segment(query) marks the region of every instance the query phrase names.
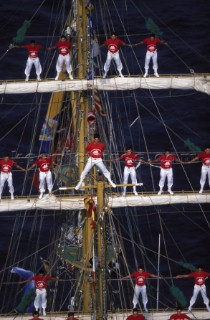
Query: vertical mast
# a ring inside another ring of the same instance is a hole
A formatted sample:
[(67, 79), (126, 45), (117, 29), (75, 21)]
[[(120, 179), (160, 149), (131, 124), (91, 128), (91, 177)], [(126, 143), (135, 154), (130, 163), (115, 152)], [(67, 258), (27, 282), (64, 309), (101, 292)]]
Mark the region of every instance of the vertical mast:
[[(157, 273), (158, 277), (160, 274), (160, 254), (161, 238), (161, 234), (159, 234), (158, 247), (158, 260)], [(158, 312), (159, 306), (159, 279), (157, 279), (157, 300), (156, 309)]]
[(97, 296), (97, 320), (107, 319), (106, 293), (106, 240), (105, 242), (106, 236), (106, 214), (107, 214), (104, 209), (104, 182), (102, 181), (98, 181), (97, 184), (97, 216), (96, 214), (97, 220), (97, 251), (99, 264), (98, 267)]
[[(93, 263), (93, 273), (96, 272), (96, 284), (94, 284), (94, 279), (91, 284), (90, 277), (90, 272), (84, 271), (84, 279), (82, 288), (83, 296), (83, 312), (88, 314), (92, 308), (93, 310), (93, 318), (98, 320), (107, 319), (106, 312), (106, 297), (105, 293), (106, 287), (105, 283), (106, 267), (106, 247), (105, 242), (106, 234), (105, 217), (102, 213), (104, 205), (104, 182), (100, 181), (96, 183), (97, 185), (97, 202), (96, 225), (94, 229), (91, 228), (91, 219), (88, 217), (83, 229), (83, 247), (82, 249), (83, 257), (86, 257), (86, 262), (92, 259)], [(88, 27), (88, 19), (86, 5), (86, 0), (77, 0), (77, 10), (78, 14), (77, 19), (77, 36), (78, 64), (78, 79), (85, 79), (87, 76), (87, 67), (91, 62), (90, 45)], [(86, 92), (80, 92), (78, 98), (80, 110), (80, 116), (81, 118), (79, 132), (80, 130), (78, 145), (79, 167), (79, 176), (84, 168), (85, 158), (85, 142), (88, 136), (88, 129), (87, 118), (89, 106), (88, 105), (88, 97)], [(98, 266), (95, 265), (95, 258), (97, 258)]]
[[(87, 62), (86, 58), (87, 46), (87, 24), (88, 20), (86, 12), (85, 4), (85, 0), (77, 0), (77, 49), (78, 57), (77, 61), (78, 71), (78, 79), (85, 79), (87, 75)], [(79, 128), (76, 129), (79, 131), (78, 137), (78, 159), (79, 161), (78, 168), (79, 177), (84, 168), (85, 158), (85, 141), (88, 134), (87, 121), (88, 105), (88, 101), (86, 93), (82, 92), (78, 92), (77, 100), (79, 105), (79, 111), (80, 115)], [(88, 218), (85, 223), (83, 227), (82, 253), (84, 266), (85, 266), (92, 257), (91, 255), (92, 249), (91, 247), (93, 242), (93, 231), (91, 228), (91, 218)], [(92, 284), (91, 284), (89, 272), (85, 271), (84, 267), (84, 274), (82, 288), (81, 288), (83, 300), (82, 305), (83, 313), (89, 313), (92, 305), (91, 290)], [(76, 105), (76, 112), (79, 112)]]
[[(94, 231), (91, 227), (91, 218), (89, 217), (84, 224), (82, 232), (83, 236), (82, 245), (82, 252), (84, 269), (83, 270), (83, 281), (81, 289), (82, 293), (82, 309), (83, 313), (89, 313), (93, 308), (96, 304), (94, 301), (93, 286), (90, 269), (88, 272), (86, 266), (93, 257)], [(77, 50), (78, 79), (87, 79), (87, 58), (88, 44), (87, 40), (88, 34), (88, 20), (86, 8), (86, 0), (77, 0)], [(79, 128), (76, 128), (78, 133), (77, 140), (78, 138), (78, 159), (79, 161), (78, 170), (79, 177), (84, 168), (85, 160), (85, 143), (87, 139), (88, 135), (87, 115), (89, 107), (88, 106), (88, 99), (87, 92), (82, 91), (77, 93), (76, 92), (79, 109), (79, 116), (80, 118), (79, 124)], [(78, 112), (77, 106), (76, 107), (76, 111), (74, 112)]]
[[(85, 0), (78, 0), (77, 3), (77, 41), (78, 59), (77, 63), (78, 67), (78, 79), (86, 79), (87, 75), (87, 59), (86, 55), (87, 51), (87, 28), (88, 20), (85, 5)], [(79, 138), (78, 145), (79, 167), (79, 176), (84, 168), (85, 156), (85, 139), (88, 133), (87, 130), (87, 124), (88, 102), (87, 95), (83, 92), (79, 92), (79, 97), (78, 97), (80, 112), (80, 119)]]

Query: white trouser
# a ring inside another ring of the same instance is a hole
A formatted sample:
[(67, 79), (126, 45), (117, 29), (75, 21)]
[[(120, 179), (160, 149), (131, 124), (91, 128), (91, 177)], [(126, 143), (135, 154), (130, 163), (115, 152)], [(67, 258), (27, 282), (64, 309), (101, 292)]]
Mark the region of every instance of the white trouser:
[[(124, 177), (123, 184), (127, 184), (128, 182), (129, 174), (131, 177), (132, 184), (136, 184), (137, 183), (136, 176), (136, 171), (135, 167), (129, 167), (125, 166), (124, 171)], [(133, 190), (135, 193), (136, 189), (136, 186), (133, 186)], [(126, 186), (123, 187), (124, 192), (126, 192)]]
[(79, 184), (81, 185), (82, 182), (88, 173), (95, 164), (99, 169), (100, 169), (103, 174), (107, 179), (110, 182), (112, 182), (110, 175), (110, 172), (108, 171), (103, 163), (102, 158), (97, 158), (97, 159), (90, 157), (89, 158), (85, 167), (82, 173), (81, 172), (80, 180)]
[(160, 173), (160, 178), (159, 185), (160, 189), (163, 189), (166, 177), (167, 177), (168, 187), (169, 191), (170, 190), (173, 184), (173, 173), (172, 168), (166, 169), (161, 168)]
[(46, 309), (47, 301), (47, 293), (46, 289), (36, 289), (36, 296), (34, 302), (34, 306), (37, 311), (40, 308)]
[(209, 188), (210, 186), (210, 166), (207, 166), (203, 165), (201, 169), (201, 177), (200, 181), (201, 189), (203, 189), (205, 184), (206, 178), (208, 175)]
[(198, 285), (195, 284), (194, 286), (193, 295), (190, 301), (190, 307), (192, 307), (196, 301), (197, 297), (199, 293), (200, 292), (203, 299), (204, 304), (207, 306), (209, 305), (209, 300), (207, 296), (206, 289), (206, 287), (204, 283), (202, 286)]
[(13, 194), (14, 193), (14, 189), (13, 184), (12, 174), (11, 172), (9, 173), (3, 173), (3, 171), (0, 175), (0, 196), (1, 196), (4, 185), (6, 181), (7, 181), (9, 189), (10, 194)]
[(58, 74), (62, 71), (63, 64), (65, 64), (66, 71), (67, 71), (70, 75), (72, 71), (72, 67), (70, 61), (70, 56), (69, 54), (65, 55), (59, 54), (56, 66), (56, 70)]
[(157, 51), (152, 52), (148, 51), (147, 51), (145, 59), (145, 72), (148, 73), (150, 60), (152, 59), (153, 63), (153, 67), (154, 73), (157, 73), (158, 66), (157, 61)]
[(39, 77), (42, 71), (42, 69), (39, 58), (38, 57), (36, 58), (32, 58), (28, 57), (26, 65), (25, 74), (28, 78), (30, 76), (30, 72), (33, 64), (35, 67), (37, 77), (38, 75)]
[(114, 62), (115, 61), (118, 72), (121, 73), (123, 67), (122, 64), (119, 54), (119, 51), (115, 53), (112, 53), (109, 51), (108, 50), (107, 57), (106, 61), (104, 65), (104, 70), (106, 74), (109, 70), (112, 58), (113, 60), (114, 58)]
[(45, 179), (46, 179), (48, 191), (51, 192), (53, 187), (52, 182), (52, 174), (50, 170), (46, 172), (41, 172), (40, 170), (39, 175), (39, 183), (40, 181), (39, 187), (41, 193), (45, 192)]
[(141, 286), (137, 285), (135, 285), (134, 291), (133, 302), (132, 300), (133, 304), (133, 308), (136, 308), (138, 302), (138, 298), (141, 292), (142, 299), (142, 302), (144, 306), (145, 310), (146, 308), (146, 307), (148, 300), (146, 289), (146, 285)]

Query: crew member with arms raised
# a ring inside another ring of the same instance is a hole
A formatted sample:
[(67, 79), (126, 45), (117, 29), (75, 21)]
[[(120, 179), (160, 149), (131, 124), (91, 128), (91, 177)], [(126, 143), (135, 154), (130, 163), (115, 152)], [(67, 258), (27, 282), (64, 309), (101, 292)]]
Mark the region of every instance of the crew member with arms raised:
[(11, 195), (11, 200), (14, 200), (14, 191), (12, 174), (12, 170), (13, 166), (23, 171), (26, 171), (23, 167), (19, 166), (16, 162), (10, 159), (9, 155), (4, 155), (2, 160), (0, 160), (0, 198), (1, 200), (2, 193), (4, 186), (5, 182), (7, 181), (9, 189), (9, 191)]
[[(122, 154), (120, 157), (115, 159), (116, 160), (121, 160), (121, 159), (125, 161), (124, 173), (123, 174), (124, 177), (123, 184), (127, 184), (128, 182), (129, 174), (131, 177), (132, 184), (136, 184), (133, 187), (133, 192), (135, 195), (139, 195), (138, 194), (136, 190), (137, 179), (136, 178), (136, 170), (135, 163), (136, 161), (140, 163), (148, 164), (148, 162), (146, 162), (142, 159), (136, 154), (132, 152), (132, 148), (128, 147), (126, 150), (126, 153)], [(122, 196), (125, 196), (126, 194), (126, 186), (124, 186)]]
[(89, 155), (89, 158), (85, 167), (82, 173), (81, 172), (80, 180), (74, 189), (77, 190), (81, 187), (83, 181), (88, 173), (91, 169), (92, 167), (96, 165), (107, 179), (112, 187), (115, 188), (116, 184), (111, 180), (111, 176), (110, 173), (105, 166), (102, 160), (103, 150), (104, 152), (105, 146), (102, 142), (101, 142), (98, 134), (94, 134), (94, 140), (86, 146), (86, 151)]
[(58, 49), (59, 53), (58, 59), (57, 60), (56, 69), (57, 73), (55, 79), (56, 80), (60, 79), (59, 78), (60, 73), (62, 70), (62, 69), (64, 63), (67, 72), (68, 72), (70, 81), (71, 80), (73, 80), (72, 71), (72, 69), (70, 57), (70, 50), (72, 46), (72, 42), (68, 41), (65, 35), (63, 35), (59, 38), (61, 39), (52, 47), (50, 47), (46, 50), (57, 49)]
[(28, 81), (29, 79), (32, 66), (34, 65), (36, 72), (38, 82), (39, 81), (41, 80), (40, 76), (42, 71), (42, 69), (39, 57), (39, 50), (43, 48), (42, 47), (39, 43), (38, 45), (33, 39), (30, 43), (31, 44), (19, 45), (15, 45), (12, 47), (17, 48), (24, 48), (28, 50), (28, 58), (26, 63), (25, 74), (26, 76), (25, 81)]
[(136, 308), (138, 302), (138, 298), (141, 293), (142, 298), (142, 302), (144, 307), (145, 312), (148, 312), (147, 306), (148, 300), (146, 288), (146, 281), (147, 277), (151, 277), (159, 279), (161, 279), (161, 277), (145, 271), (144, 270), (141, 266), (139, 266), (138, 271), (121, 278), (122, 280), (125, 279), (129, 279), (133, 277), (135, 278), (136, 282), (134, 290), (133, 303), (133, 308)]
[(207, 146), (204, 151), (199, 154), (190, 161), (186, 162), (188, 163), (192, 163), (200, 159), (202, 160), (201, 176), (200, 181), (200, 185), (201, 187), (199, 192), (200, 194), (204, 192), (203, 191), (207, 176), (208, 176), (208, 183), (210, 188), (210, 147), (208, 146)]
[(175, 161), (181, 163), (181, 162), (175, 155), (171, 154), (170, 150), (168, 149), (166, 149), (164, 154), (161, 155), (156, 159), (149, 162), (151, 165), (151, 163), (160, 162), (161, 169), (160, 170), (160, 176), (159, 185), (160, 189), (158, 193), (158, 195), (161, 195), (163, 191), (163, 189), (165, 182), (165, 181), (167, 177), (168, 192), (172, 195), (174, 194), (172, 190), (171, 189), (173, 185), (173, 176), (172, 163)]
[(167, 42), (158, 38), (156, 38), (154, 34), (151, 34), (150, 37), (143, 40), (136, 44), (137, 45), (147, 45), (147, 50), (145, 60), (145, 72), (144, 77), (147, 77), (148, 73), (150, 60), (152, 59), (153, 63), (154, 76), (159, 77), (158, 71), (157, 54), (157, 45), (158, 43), (162, 44), (167, 45)]
[(41, 306), (43, 313), (44, 316), (46, 316), (47, 297), (47, 289), (46, 291), (47, 286), (47, 282), (51, 280), (58, 281), (59, 281), (59, 279), (54, 277), (49, 276), (44, 274), (44, 271), (40, 270), (38, 274), (31, 278), (20, 282), (18, 283), (23, 284), (34, 280), (35, 282), (36, 292), (36, 296), (34, 302), (34, 306), (36, 311), (38, 311)]
[(105, 73), (104, 72), (103, 78), (106, 78), (109, 70), (112, 59), (115, 61), (118, 72), (120, 77), (124, 77), (122, 73), (122, 70), (123, 68), (119, 53), (119, 46), (130, 46), (130, 45), (119, 39), (117, 37), (115, 33), (112, 33), (110, 38), (105, 41), (100, 47), (101, 48), (105, 46), (109, 47), (108, 48), (107, 57), (106, 61), (104, 65), (104, 69)]
[(43, 195), (45, 191), (45, 181), (46, 179), (47, 186), (49, 193), (50, 194), (51, 194), (53, 186), (52, 181), (52, 174), (51, 170), (52, 164), (52, 158), (47, 156), (46, 154), (42, 154), (41, 157), (36, 160), (34, 164), (27, 169), (28, 170), (30, 170), (37, 166), (39, 167), (39, 182), (40, 182), (39, 186), (40, 194), (39, 199), (42, 199)]
[(200, 291), (204, 304), (205, 304), (208, 311), (210, 311), (209, 300), (207, 296), (206, 287), (205, 283), (206, 277), (210, 277), (210, 273), (205, 271), (204, 271), (202, 266), (199, 266), (196, 271), (185, 275), (179, 275), (175, 277), (178, 278), (190, 278), (190, 277), (194, 278), (194, 285), (193, 296), (191, 297), (190, 304), (188, 310), (191, 311), (192, 309), (192, 307), (196, 301), (197, 297)]

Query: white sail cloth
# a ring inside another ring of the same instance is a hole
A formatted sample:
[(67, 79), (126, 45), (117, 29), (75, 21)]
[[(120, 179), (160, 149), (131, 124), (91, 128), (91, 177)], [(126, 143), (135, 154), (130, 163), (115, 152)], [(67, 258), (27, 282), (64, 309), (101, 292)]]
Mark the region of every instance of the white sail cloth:
[[(206, 203), (210, 203), (210, 194), (182, 193), (171, 195), (167, 195), (169, 194), (158, 196), (157, 194), (151, 195), (143, 195), (139, 194), (139, 196), (129, 195), (123, 197), (115, 195), (108, 198), (108, 206), (111, 208), (129, 207), (146, 206), (168, 205), (172, 204), (187, 203), (195, 204)], [(34, 198), (22, 198), (14, 200), (6, 199), (2, 199), (0, 203), (0, 212), (9, 212), (23, 210), (78, 210), (85, 209), (84, 204), (84, 197), (76, 196), (62, 197), (58, 197), (46, 195), (41, 200)], [(94, 200), (97, 205), (96, 197)]]
[(38, 92), (42, 93), (47, 92), (73, 91), (90, 90), (94, 89), (101, 90), (111, 91), (112, 90), (123, 90), (148, 89), (152, 90), (159, 89), (171, 89), (194, 90), (202, 92), (210, 95), (210, 74), (204, 75), (193, 75), (161, 76), (160, 78), (152, 77), (145, 78), (141, 77), (130, 77), (120, 78), (120, 77), (104, 79), (98, 78), (93, 79), (95, 80), (74, 80), (56, 81), (52, 80), (36, 81), (22, 82), (24, 81), (4, 81), (0, 82), (0, 94), (21, 94)]

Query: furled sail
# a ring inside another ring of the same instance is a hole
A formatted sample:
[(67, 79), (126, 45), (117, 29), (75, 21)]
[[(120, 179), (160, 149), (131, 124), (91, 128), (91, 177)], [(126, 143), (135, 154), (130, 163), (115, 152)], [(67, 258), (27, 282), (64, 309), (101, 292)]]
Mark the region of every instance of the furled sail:
[(4, 81), (0, 83), (0, 94), (20, 94), (40, 92), (41, 93), (51, 92), (91, 90), (93, 89), (109, 91), (124, 90), (147, 89), (153, 90), (170, 89), (195, 90), (210, 95), (210, 77), (209, 73), (204, 75), (185, 75), (163, 76), (159, 78), (152, 77), (144, 78), (142, 76), (136, 77), (130, 77), (120, 78), (120, 77), (105, 79), (100, 78), (96, 78), (93, 80), (77, 80), (72, 81), (70, 80), (61, 81), (48, 80), (39, 82), (37, 81), (25, 82), (19, 81), (13, 82), (7, 81), (9, 82)]
[[(107, 203), (110, 208), (131, 207), (146, 206), (154, 206), (185, 203), (197, 204), (206, 203), (210, 203), (210, 194), (183, 193), (178, 193), (174, 195), (163, 195), (159, 196), (156, 194), (147, 194), (137, 196), (131, 195), (126, 196), (128, 197), (123, 197), (115, 195), (109, 197)], [(43, 199), (40, 200), (36, 198), (21, 198), (13, 201), (6, 199), (1, 200), (0, 207), (0, 212), (14, 211), (25, 210), (68, 210), (72, 211), (85, 209), (84, 202), (84, 197), (78, 196), (61, 197), (57, 196), (50, 196), (46, 195)], [(97, 200), (95, 197), (94, 200), (97, 206)]]

